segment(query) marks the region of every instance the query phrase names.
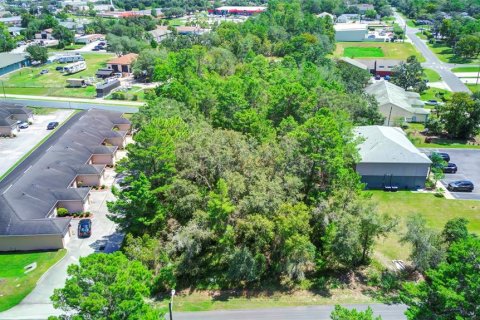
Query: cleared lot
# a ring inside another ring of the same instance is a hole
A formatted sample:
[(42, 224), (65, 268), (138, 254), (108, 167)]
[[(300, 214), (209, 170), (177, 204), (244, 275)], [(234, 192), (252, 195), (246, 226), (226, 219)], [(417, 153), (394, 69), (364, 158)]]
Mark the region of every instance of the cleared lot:
[(457, 199), (461, 199), (480, 200), (480, 150), (464, 149), (424, 149), (428, 152), (436, 151), (439, 152), (444, 152), (449, 154), (451, 159), (450, 162), (457, 164), (458, 170), (456, 174), (445, 174), (445, 178), (441, 181), (446, 187), (451, 182), (457, 180), (469, 180), (473, 182), (475, 187), (474, 191), (470, 193), (468, 192), (450, 192)]
[(16, 133), (16, 138), (0, 138), (0, 177), (6, 172), (19, 160), (33, 148), (52, 131), (46, 130), (47, 124), (53, 121), (57, 121), (60, 123), (64, 122), (74, 111), (72, 110), (58, 110), (45, 115), (36, 115), (32, 125), (31, 125), (26, 129), (22, 129)]

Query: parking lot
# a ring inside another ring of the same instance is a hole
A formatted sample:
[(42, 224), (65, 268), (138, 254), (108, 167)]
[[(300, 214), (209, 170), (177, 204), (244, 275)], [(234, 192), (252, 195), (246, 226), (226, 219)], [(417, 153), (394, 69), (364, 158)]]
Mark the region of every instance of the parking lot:
[(458, 168), (457, 174), (446, 173), (442, 182), (446, 187), (451, 182), (457, 180), (468, 180), (472, 181), (475, 187), (474, 192), (450, 192), (456, 199), (473, 200), (480, 200), (480, 150), (466, 149), (424, 149), (428, 153), (433, 151), (440, 152), (444, 152), (450, 154), (450, 162), (456, 164)]
[(48, 122), (57, 121), (60, 123), (64, 122), (73, 112), (72, 110), (58, 110), (45, 115), (35, 115), (34, 118), (33, 124), (26, 129), (22, 129), (16, 133), (16, 137), (12, 138), (0, 138), (0, 177), (6, 172), (20, 159), (33, 148), (52, 131), (46, 129)]

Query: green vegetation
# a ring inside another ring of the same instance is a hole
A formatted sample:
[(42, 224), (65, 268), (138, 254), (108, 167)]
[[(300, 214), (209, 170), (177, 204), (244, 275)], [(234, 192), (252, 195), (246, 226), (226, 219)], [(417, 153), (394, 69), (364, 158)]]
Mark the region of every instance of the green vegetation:
[(478, 73), (480, 70), (480, 66), (466, 66), (462, 67), (456, 67), (451, 69), (451, 71), (455, 73), (460, 72), (473, 72)]
[[(38, 280), (46, 271), (66, 254), (66, 250), (58, 250), (60, 251), (28, 253), (0, 253), (0, 311), (6, 310), (16, 305), (27, 295), (33, 290)], [(37, 268), (29, 273), (25, 273), (24, 267), (35, 262), (37, 263)]]
[[(129, 261), (120, 251), (111, 254), (95, 253), (80, 259), (79, 264), (71, 264), (67, 269), (68, 279), (63, 289), (55, 289), (51, 298), (55, 308), (59, 308), (66, 313), (77, 312), (85, 319), (143, 319), (150, 320), (159, 319), (163, 316), (151, 307), (144, 298), (150, 296), (150, 286), (152, 279), (152, 273), (138, 261)], [(59, 317), (52, 317), (48, 319), (64, 319), (69, 316), (64, 315)]]
[(465, 58), (460, 57), (453, 52), (453, 49), (443, 42), (438, 42), (433, 44), (427, 43), (430, 48), (437, 56), (442, 62), (450, 63), (463, 64), (473, 64), (477, 63), (477, 61), (473, 59)]
[(436, 70), (426, 68), (426, 69), (423, 70), (427, 80), (430, 82), (437, 82), (442, 80), (441, 76), (435, 71)]
[[(329, 305), (337, 303), (345, 304), (352, 303), (369, 303), (376, 302), (371, 298), (354, 290), (337, 288), (330, 290), (328, 294), (320, 292), (317, 293), (305, 290), (298, 290), (294, 292), (283, 292), (275, 290), (269, 295), (268, 290), (262, 291), (248, 291), (244, 293), (235, 294), (230, 292), (218, 292), (217, 296), (205, 291), (185, 292), (180, 292), (174, 299), (174, 310), (181, 312), (189, 312), (219, 310), (230, 310), (253, 309), (281, 307), (296, 306), (321, 305)], [(156, 304), (161, 310), (168, 310), (169, 298), (165, 298)]]
[(423, 40), (427, 40), (427, 36), (423, 33), (425, 32), (420, 32), (422, 31), (416, 33), (416, 34), (419, 38)]
[[(420, 215), (425, 217), (428, 226), (436, 230), (441, 230), (448, 220), (455, 218), (464, 218), (469, 220), (469, 229), (476, 234), (480, 234), (480, 217), (478, 213), (480, 209), (480, 202), (471, 200), (455, 201), (437, 197), (433, 194), (425, 194), (406, 191), (391, 193), (380, 191), (370, 191), (373, 195), (373, 200), (378, 203), (378, 208), (380, 212), (387, 213), (392, 213), (400, 219), (399, 228), (395, 233), (391, 233), (388, 237), (377, 243), (376, 250), (386, 261), (394, 259), (401, 259), (407, 262), (410, 251), (408, 245), (399, 242), (400, 236), (406, 229), (405, 225), (407, 217), (411, 215)], [(394, 212), (391, 208), (395, 208)]]
[[(476, 143), (466, 140), (443, 138), (445, 137), (440, 138), (436, 137), (431, 139), (430, 143), (425, 142), (426, 136), (419, 133), (425, 129), (425, 124), (409, 124), (409, 127), (406, 131), (409, 138), (416, 147), (421, 148), (448, 148), (471, 149), (480, 149), (480, 144)], [(476, 137), (477, 141), (479, 141), (480, 137)]]
[[(396, 59), (405, 60), (412, 55), (417, 57), (417, 59), (421, 62), (425, 61), (425, 59), (415, 48), (411, 43), (393, 43), (371, 42), (361, 42), (357, 43), (347, 42), (336, 42), (336, 48), (334, 52), (334, 56), (338, 57), (345, 56), (345, 49), (353, 46), (357, 48), (361, 52), (362, 48), (376, 48), (378, 54), (378, 49), (383, 52), (383, 56), (387, 59)], [(375, 56), (370, 57), (375, 59)]]
[[(73, 78), (78, 78), (95, 77), (95, 72), (100, 68), (105, 66), (107, 61), (114, 57), (108, 54), (86, 53), (81, 56), (83, 56), (87, 64), (87, 69), (72, 75), (63, 74), (55, 70), (56, 67), (63, 64), (53, 64), (24, 68), (4, 76), (0, 78), (4, 85), (5, 93), (10, 94), (36, 95), (49, 96), (88, 98), (94, 98), (96, 93), (94, 86), (89, 86), (85, 88), (73, 88), (67, 87), (66, 79)], [(48, 73), (42, 75), (38, 74), (44, 69), (50, 70)]]
[(346, 47), (343, 54), (344, 56), (352, 58), (379, 57), (384, 57), (384, 54), (381, 48), (377, 47)]
[(448, 100), (452, 97), (452, 92), (448, 90), (438, 88), (430, 87), (428, 89), (421, 93), (421, 99), (425, 101), (430, 100), (438, 100), (436, 101)]

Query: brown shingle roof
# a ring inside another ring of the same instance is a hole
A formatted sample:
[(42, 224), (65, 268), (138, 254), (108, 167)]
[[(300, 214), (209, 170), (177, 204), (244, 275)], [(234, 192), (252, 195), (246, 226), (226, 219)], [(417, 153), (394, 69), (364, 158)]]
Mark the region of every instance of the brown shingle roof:
[(109, 64), (113, 64), (128, 65), (132, 64), (137, 58), (138, 56), (139, 55), (134, 53), (130, 53), (113, 59), (107, 62)]

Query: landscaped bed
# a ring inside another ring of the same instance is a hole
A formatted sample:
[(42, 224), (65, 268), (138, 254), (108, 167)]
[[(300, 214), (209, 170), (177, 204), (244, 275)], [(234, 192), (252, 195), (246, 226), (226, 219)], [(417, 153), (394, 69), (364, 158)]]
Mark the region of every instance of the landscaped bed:
[(480, 149), (480, 136), (473, 140), (461, 140), (451, 139), (445, 136), (428, 136), (421, 133), (425, 128), (423, 124), (409, 124), (409, 128), (406, 131), (409, 138), (416, 147), (423, 148), (467, 148)]
[[(59, 250), (59, 251), (19, 253), (0, 253), (0, 311), (6, 310), (16, 305), (27, 295), (34, 289), (38, 280), (46, 271), (66, 254), (66, 250)], [(33, 263), (37, 263), (36, 269), (26, 273), (24, 267)]]

